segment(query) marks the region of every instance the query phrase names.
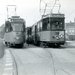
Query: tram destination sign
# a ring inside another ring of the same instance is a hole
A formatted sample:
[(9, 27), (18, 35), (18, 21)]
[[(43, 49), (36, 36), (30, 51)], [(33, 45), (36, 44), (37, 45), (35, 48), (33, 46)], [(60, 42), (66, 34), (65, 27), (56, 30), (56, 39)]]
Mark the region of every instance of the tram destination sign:
[(21, 19), (11, 19), (11, 22), (23, 22), (25, 20)]
[(42, 15), (42, 18), (53, 17), (57, 17), (64, 18), (65, 15), (63, 14), (49, 14), (45, 15)]

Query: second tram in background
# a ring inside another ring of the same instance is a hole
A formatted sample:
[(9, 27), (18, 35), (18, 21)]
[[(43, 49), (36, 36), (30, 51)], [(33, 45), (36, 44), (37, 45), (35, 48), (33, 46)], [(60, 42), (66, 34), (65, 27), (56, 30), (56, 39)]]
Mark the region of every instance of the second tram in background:
[(11, 16), (13, 17), (9, 18), (9, 21), (6, 21), (5, 24), (5, 31), (4, 40), (6, 45), (11, 46), (21, 46), (22, 47), (25, 42), (25, 23), (24, 19), (23, 19), (18, 16)]
[(56, 46), (59, 47), (61, 45), (65, 43), (65, 20), (64, 22), (65, 17), (64, 14), (51, 14), (49, 15), (43, 16), (42, 19), (33, 25), (31, 27), (27, 28), (27, 43), (32, 43), (37, 45), (44, 44), (48, 46), (54, 46), (52, 47)]

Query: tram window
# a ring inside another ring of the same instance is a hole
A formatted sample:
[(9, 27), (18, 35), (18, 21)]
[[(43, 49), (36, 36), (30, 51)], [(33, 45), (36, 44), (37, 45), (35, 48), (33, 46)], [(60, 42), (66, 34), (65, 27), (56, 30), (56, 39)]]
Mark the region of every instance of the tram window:
[(30, 34), (29, 32), (30, 36), (32, 33), (32, 28), (30, 26), (29, 30)]
[(47, 24), (45, 23), (43, 23), (43, 30), (47, 30)]
[(23, 31), (25, 31), (25, 24), (23, 22)]
[(51, 29), (64, 29), (64, 20), (62, 19), (58, 19), (56, 20), (55, 18), (54, 22), (52, 19), (51, 25)]
[(32, 33), (36, 32), (35, 31), (34, 25), (32, 28)]
[(48, 20), (47, 26), (47, 30), (50, 30), (50, 22)]
[(39, 22), (37, 25), (38, 33), (39, 31)]
[(39, 25), (39, 31), (42, 31), (42, 22), (40, 20)]
[(43, 22), (42, 30), (46, 30), (46, 24), (44, 19)]
[(10, 22), (7, 22), (5, 25), (5, 32), (11, 32), (13, 30)]
[(35, 32), (37, 32), (38, 31), (37, 24), (35, 27)]
[(16, 22), (15, 24), (15, 22), (11, 24), (14, 32), (15, 30), (16, 32), (20, 31), (24, 32), (25, 30), (25, 25), (22, 23), (18, 23)]
[(44, 31), (46, 30), (50, 30), (50, 27), (49, 18), (47, 18), (43, 20), (43, 27), (42, 27)]

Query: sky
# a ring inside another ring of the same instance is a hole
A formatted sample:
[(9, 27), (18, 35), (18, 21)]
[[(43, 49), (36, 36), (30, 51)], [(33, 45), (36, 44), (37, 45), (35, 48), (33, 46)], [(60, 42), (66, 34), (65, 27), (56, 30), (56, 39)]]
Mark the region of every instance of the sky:
[[(42, 12), (43, 13), (42, 11), (40, 15), (40, 1), (41, 0), (1, 0), (0, 3), (0, 26), (5, 23), (5, 21), (7, 18), (7, 5), (16, 5), (16, 11), (17, 15), (23, 18), (24, 20), (25, 18), (27, 28), (29, 26), (31, 26), (39, 20), (40, 20), (41, 16)], [(74, 22), (75, 14), (75, 0), (59, 0), (60, 4), (61, 4), (60, 13), (66, 14), (65, 15), (65, 22), (70, 22), (70, 21)], [(43, 0), (41, 2), (41, 6), (42, 8), (41, 9), (44, 8), (44, 4), (55, 0)], [(9, 7), (9, 11), (11, 14), (8, 15), (13, 15), (13, 13), (10, 12), (15, 8), (10, 9)], [(54, 8), (54, 12), (58, 10), (58, 8)], [(47, 8), (50, 9), (50, 7)], [(45, 3), (42, 2), (44, 1)], [(53, 3), (54, 5), (54, 2)], [(50, 10), (49, 11), (50, 13)]]

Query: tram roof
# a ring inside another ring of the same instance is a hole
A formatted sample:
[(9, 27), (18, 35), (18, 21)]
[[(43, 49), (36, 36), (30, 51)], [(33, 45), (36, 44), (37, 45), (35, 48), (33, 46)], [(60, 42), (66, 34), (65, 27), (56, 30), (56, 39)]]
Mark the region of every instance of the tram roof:
[(20, 16), (12, 16), (12, 18), (20, 18)]
[(12, 17), (8, 19), (12, 22), (24, 22), (24, 19), (20, 18), (20, 16), (12, 16)]
[(64, 18), (66, 16), (63, 14), (48, 14), (46, 15), (42, 15), (42, 18), (50, 18), (48, 17), (53, 18)]

